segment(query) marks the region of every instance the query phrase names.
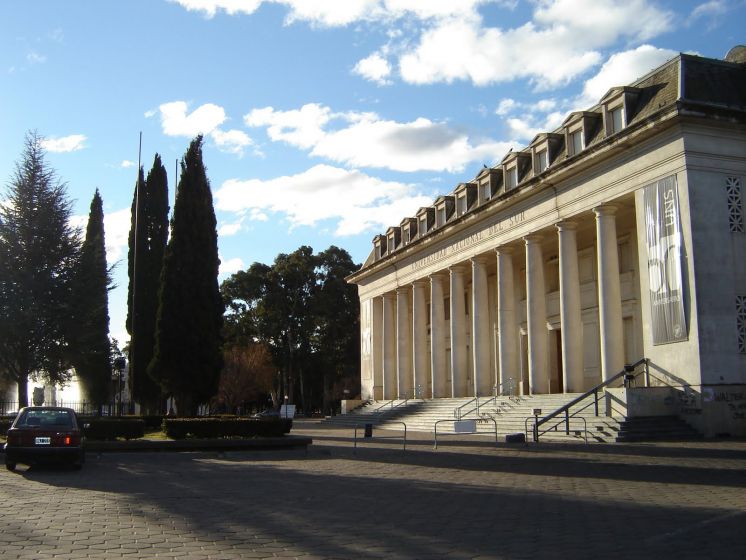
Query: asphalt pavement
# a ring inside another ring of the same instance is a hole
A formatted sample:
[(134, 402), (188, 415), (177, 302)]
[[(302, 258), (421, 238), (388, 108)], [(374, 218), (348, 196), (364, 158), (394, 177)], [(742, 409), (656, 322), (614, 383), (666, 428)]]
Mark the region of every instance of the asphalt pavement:
[(292, 434), (312, 437), (311, 447), (273, 450), (186, 452), (89, 452), (84, 470), (19, 467), (19, 473), (0, 472), (0, 555), (1, 559), (92, 558), (149, 558), (228, 559), (251, 558), (354, 559), (361, 558), (452, 559), (637, 558), (746, 559), (746, 440), (642, 444), (497, 444), (484, 436), (440, 436), (436, 451), (430, 434), (408, 434), (405, 451), (401, 433), (375, 431), (372, 440), (360, 437), (355, 448), (352, 429), (327, 427), (312, 420), (295, 420)]

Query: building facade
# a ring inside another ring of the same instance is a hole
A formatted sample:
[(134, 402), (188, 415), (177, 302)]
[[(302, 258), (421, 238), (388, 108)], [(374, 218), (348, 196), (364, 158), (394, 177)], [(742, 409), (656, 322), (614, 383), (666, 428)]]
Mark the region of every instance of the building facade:
[(358, 285), (361, 308), (361, 383), (363, 399), (425, 398), (585, 392), (644, 357), (657, 387), (634, 396), (656, 408), (678, 414), (707, 435), (746, 434), (746, 238), (742, 194), (746, 177), (746, 49), (736, 46), (723, 61), (682, 54), (630, 85), (612, 88), (594, 107), (570, 114), (559, 129), (537, 135), (527, 148), (509, 152), (497, 166), (482, 169), (475, 177), (373, 239), (373, 250), (361, 269), (347, 279)]

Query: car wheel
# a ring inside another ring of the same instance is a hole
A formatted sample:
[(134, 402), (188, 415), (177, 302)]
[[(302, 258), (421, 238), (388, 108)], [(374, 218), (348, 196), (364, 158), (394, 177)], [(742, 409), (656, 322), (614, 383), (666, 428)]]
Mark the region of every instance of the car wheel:
[(12, 472), (15, 471), (16, 467), (16, 463), (10, 462), (6, 462), (6, 468), (7, 470)]

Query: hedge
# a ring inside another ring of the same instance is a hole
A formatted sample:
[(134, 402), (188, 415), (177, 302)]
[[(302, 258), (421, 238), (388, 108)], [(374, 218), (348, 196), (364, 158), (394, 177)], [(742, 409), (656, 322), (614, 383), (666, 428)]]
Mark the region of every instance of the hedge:
[(88, 439), (95, 440), (115, 440), (119, 438), (130, 439), (142, 438), (144, 436), (146, 423), (143, 419), (139, 418), (117, 417), (113, 418), (95, 417), (89, 417), (85, 416), (78, 419), (85, 435)]
[(280, 437), (290, 432), (293, 420), (289, 419), (230, 418), (220, 417), (218, 418), (167, 418), (163, 420), (164, 431), (169, 438), (176, 439), (184, 439), (189, 437), (200, 438), (241, 437)]

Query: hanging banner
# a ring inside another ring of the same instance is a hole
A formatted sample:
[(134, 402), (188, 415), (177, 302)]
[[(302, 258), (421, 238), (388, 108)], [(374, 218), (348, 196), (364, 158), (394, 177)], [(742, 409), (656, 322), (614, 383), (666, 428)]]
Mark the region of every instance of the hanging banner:
[(671, 176), (644, 187), (644, 201), (649, 284), (653, 340), (653, 344), (662, 344), (687, 340), (687, 329), (684, 311), (684, 288), (682, 278), (682, 240), (676, 176)]

